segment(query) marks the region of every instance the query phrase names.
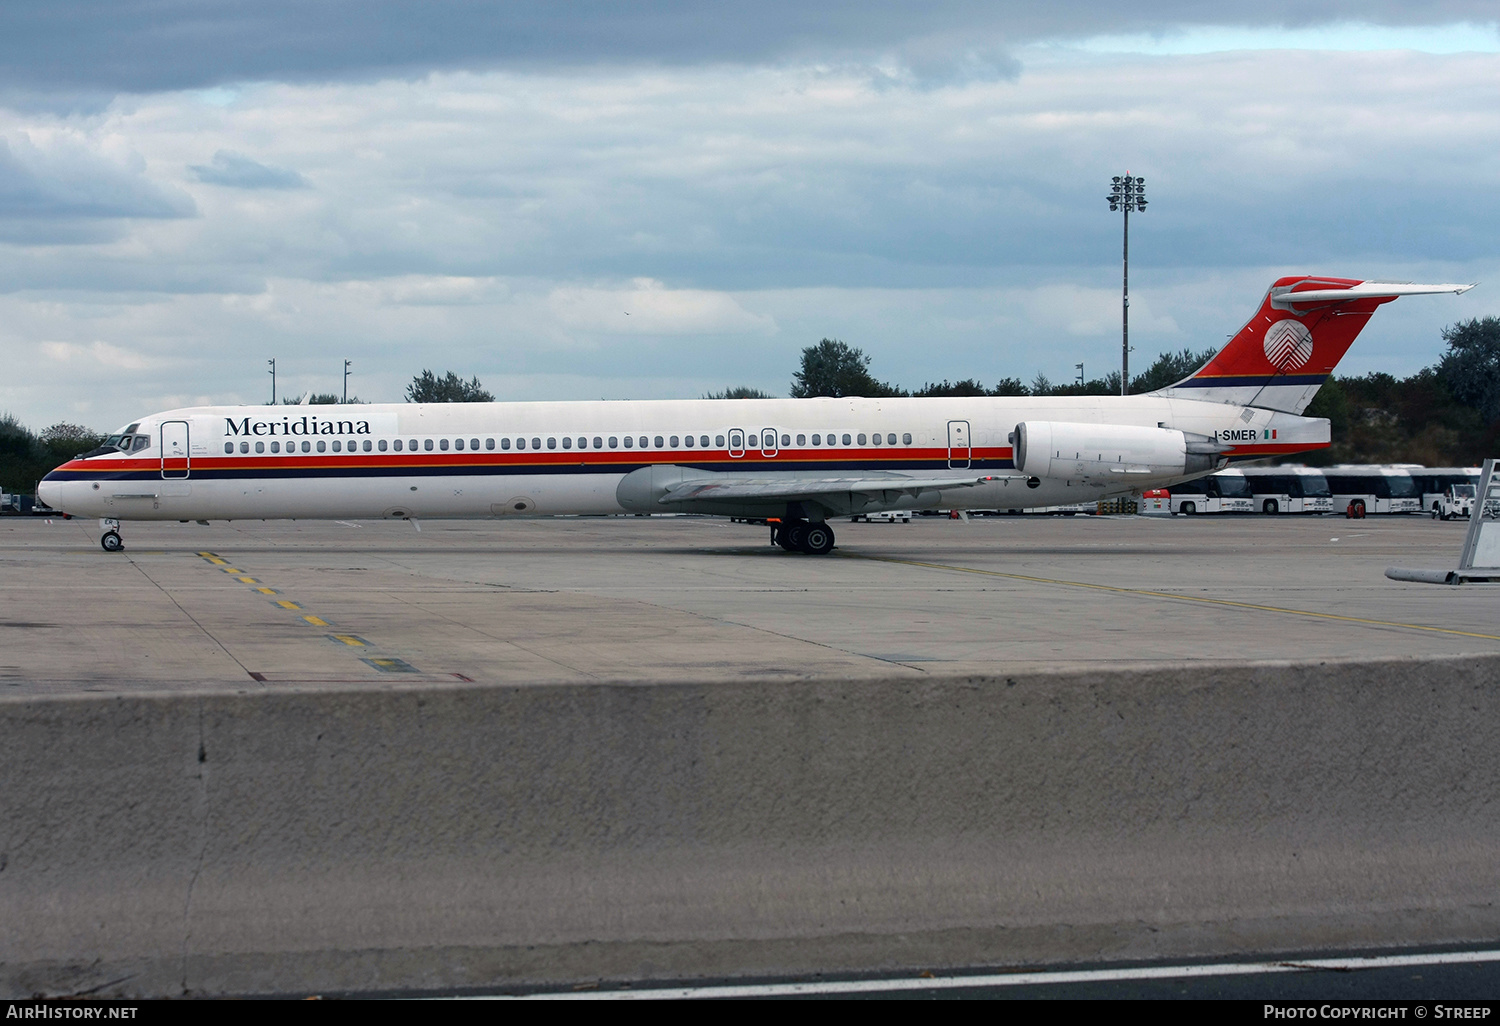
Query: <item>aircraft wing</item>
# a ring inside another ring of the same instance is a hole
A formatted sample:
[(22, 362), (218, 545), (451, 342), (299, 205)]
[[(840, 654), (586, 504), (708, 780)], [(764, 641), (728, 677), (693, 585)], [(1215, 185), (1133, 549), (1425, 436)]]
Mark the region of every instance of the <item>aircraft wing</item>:
[(662, 504), (690, 501), (739, 500), (809, 500), (821, 496), (855, 494), (877, 497), (883, 502), (890, 502), (902, 495), (915, 495), (928, 491), (971, 487), (998, 480), (1000, 476), (962, 476), (918, 478), (857, 476), (812, 478), (767, 476), (759, 477), (717, 475), (712, 478), (702, 478), (683, 482), (669, 489), (658, 501)]

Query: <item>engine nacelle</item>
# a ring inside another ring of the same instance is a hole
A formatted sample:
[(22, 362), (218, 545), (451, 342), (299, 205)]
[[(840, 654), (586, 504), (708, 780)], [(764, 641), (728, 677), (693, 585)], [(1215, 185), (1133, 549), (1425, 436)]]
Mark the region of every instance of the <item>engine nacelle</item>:
[(1018, 423), (1012, 439), (1015, 468), (1032, 477), (1127, 481), (1132, 477), (1175, 477), (1212, 471), (1218, 463), (1217, 447), (1179, 431), (1165, 428), (1064, 422), (1034, 421)]

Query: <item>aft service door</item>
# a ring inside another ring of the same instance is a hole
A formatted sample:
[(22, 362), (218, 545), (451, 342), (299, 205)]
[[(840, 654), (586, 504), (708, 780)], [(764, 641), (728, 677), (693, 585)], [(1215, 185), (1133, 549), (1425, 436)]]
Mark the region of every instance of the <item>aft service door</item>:
[(969, 469), (971, 460), (970, 429), (968, 421), (948, 421), (948, 468), (953, 469)]
[(760, 446), (763, 457), (774, 457), (778, 455), (779, 450), (777, 442), (777, 433), (776, 429), (768, 429), (762, 429), (761, 436)]
[(168, 421), (161, 425), (161, 477), (167, 479), (189, 477), (190, 471), (189, 438), (189, 424), (184, 421)]
[(740, 458), (744, 456), (745, 450), (745, 435), (743, 429), (733, 427), (728, 434), (728, 447), (729, 455), (733, 458)]

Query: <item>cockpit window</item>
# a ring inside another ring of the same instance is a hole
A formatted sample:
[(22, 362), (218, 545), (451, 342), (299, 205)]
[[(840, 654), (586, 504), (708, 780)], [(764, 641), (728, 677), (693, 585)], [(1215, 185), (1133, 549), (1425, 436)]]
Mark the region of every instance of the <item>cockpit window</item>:
[(140, 451), (149, 447), (151, 441), (149, 436), (143, 435), (137, 435), (134, 439), (132, 451)]

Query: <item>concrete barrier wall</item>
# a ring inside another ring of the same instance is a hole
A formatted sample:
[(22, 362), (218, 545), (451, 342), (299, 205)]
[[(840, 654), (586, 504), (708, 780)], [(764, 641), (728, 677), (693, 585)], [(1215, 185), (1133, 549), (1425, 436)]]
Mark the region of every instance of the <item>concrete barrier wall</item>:
[(1493, 939), (1500, 921), (1500, 656), (1438, 661), (1286, 665), (954, 679), (667, 685), (342, 687), (229, 694), (92, 695), (0, 702), (0, 985), (7, 996), (85, 992), (126, 995), (321, 992), (856, 968), (925, 968)]

